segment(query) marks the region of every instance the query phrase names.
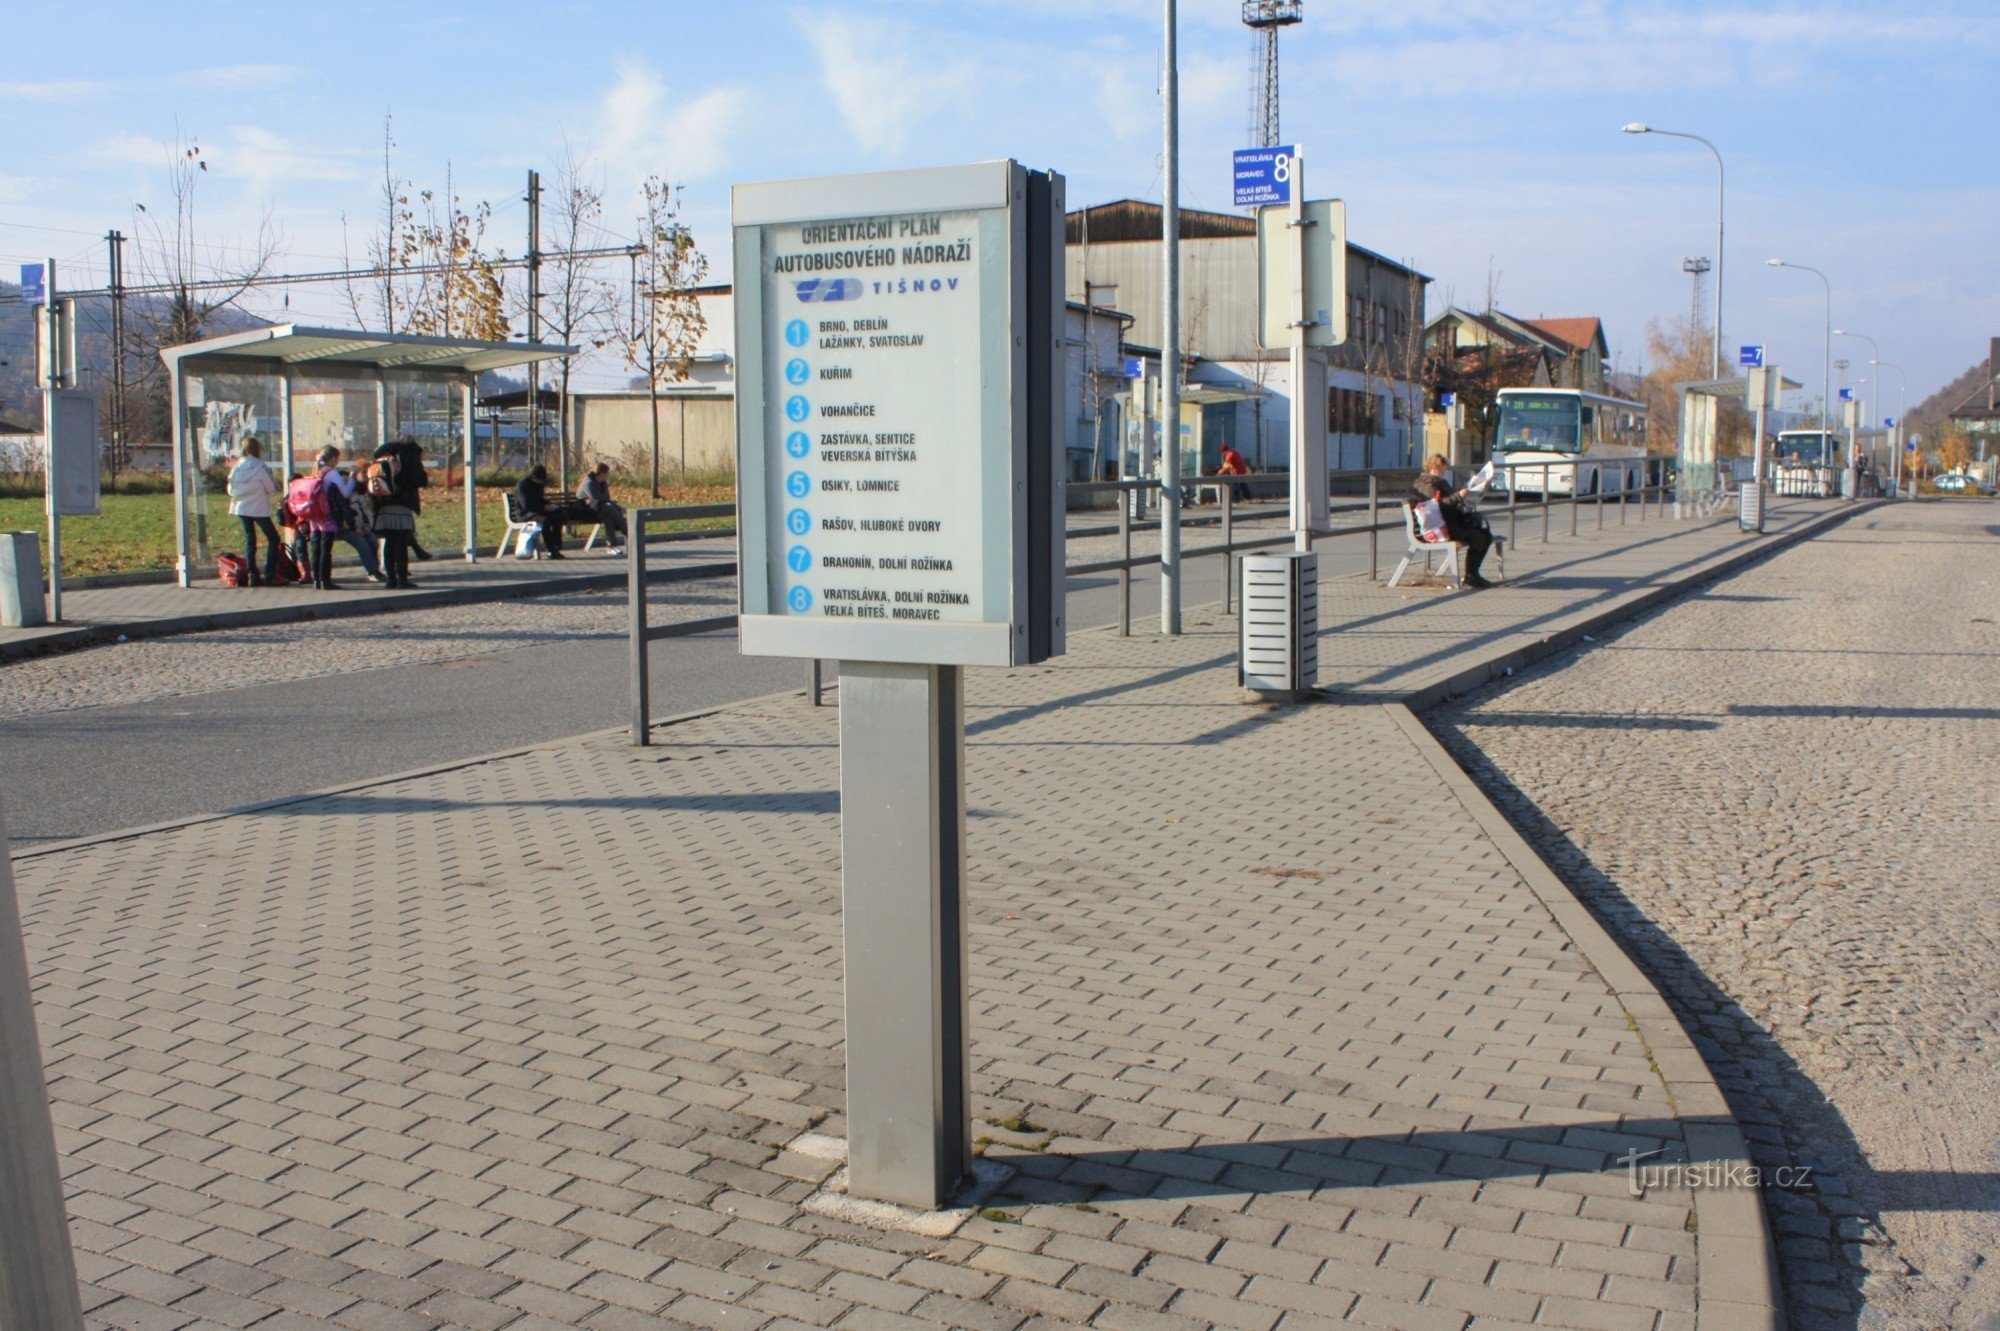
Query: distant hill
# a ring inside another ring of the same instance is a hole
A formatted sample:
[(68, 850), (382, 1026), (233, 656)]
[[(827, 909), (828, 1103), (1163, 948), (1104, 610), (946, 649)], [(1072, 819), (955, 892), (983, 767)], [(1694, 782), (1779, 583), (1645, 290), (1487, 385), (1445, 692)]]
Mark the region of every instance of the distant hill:
[[(18, 410), (38, 420), (42, 409), (37, 385), (33, 308), (19, 302), (20, 286), (0, 281), (0, 408)], [(82, 384), (110, 386), (112, 359), (110, 302), (107, 298), (86, 298), (80, 302), (78, 349)], [(136, 381), (146, 370), (134, 330), (146, 325), (158, 308), (158, 297), (137, 296), (126, 299), (128, 376)], [(210, 316), (210, 336), (267, 325), (271, 322), (234, 309), (222, 309)], [(145, 418), (164, 423), (164, 412), (144, 412), (135, 405), (133, 424), (136, 432)]]
[(1986, 385), (1989, 367), (1986, 359), (1981, 359), (1956, 378), (1909, 411), (1907, 421), (1911, 433), (1919, 435), (1929, 444), (1941, 436), (1949, 414), (1977, 389)]

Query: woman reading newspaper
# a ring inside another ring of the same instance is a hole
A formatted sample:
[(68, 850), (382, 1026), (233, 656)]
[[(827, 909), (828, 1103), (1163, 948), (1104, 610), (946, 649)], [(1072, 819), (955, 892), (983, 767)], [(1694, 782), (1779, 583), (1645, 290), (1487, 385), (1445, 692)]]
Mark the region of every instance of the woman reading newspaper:
[[(1476, 480), (1466, 488), (1454, 490), (1449, 481), (1449, 465), (1445, 456), (1433, 454), (1427, 460), (1413, 487), (1420, 498), (1438, 502), (1449, 538), (1466, 546), (1465, 586), (1477, 589), (1492, 585), (1479, 572), (1492, 544), (1493, 538), (1486, 522), (1476, 511), (1477, 492), (1485, 487)], [(1480, 474), (1490, 478), (1490, 470)]]

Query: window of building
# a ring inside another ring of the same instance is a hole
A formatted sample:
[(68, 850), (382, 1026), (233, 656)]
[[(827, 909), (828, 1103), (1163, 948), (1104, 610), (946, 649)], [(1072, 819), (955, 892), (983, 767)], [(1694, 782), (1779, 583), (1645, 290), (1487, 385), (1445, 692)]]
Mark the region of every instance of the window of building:
[(1373, 437), (1379, 433), (1379, 400), (1375, 395), (1359, 390), (1344, 388), (1330, 388), (1328, 394), (1328, 429), (1330, 433)]

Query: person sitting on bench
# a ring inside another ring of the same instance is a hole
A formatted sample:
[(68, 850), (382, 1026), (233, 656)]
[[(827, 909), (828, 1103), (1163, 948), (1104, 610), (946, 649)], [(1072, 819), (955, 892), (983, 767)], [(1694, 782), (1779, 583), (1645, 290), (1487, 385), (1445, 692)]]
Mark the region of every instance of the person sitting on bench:
[(539, 523), (542, 544), (552, 559), (564, 559), (561, 549), (562, 529), (565, 524), (593, 518), (589, 511), (572, 501), (560, 499), (550, 502), (547, 493), (547, 466), (536, 463), (519, 482), (514, 492), (522, 517)]
[(603, 528), (609, 537), (614, 555), (625, 544), (627, 537), (627, 525), (623, 508), (610, 495), (608, 463), (601, 462), (585, 477), (579, 488), (579, 502)]
[(1438, 501), (1450, 539), (1466, 546), (1465, 585), (1476, 589), (1491, 586), (1479, 571), (1493, 541), (1493, 537), (1484, 519), (1466, 504), (1467, 490), (1452, 490), (1449, 480), (1449, 464), (1442, 455), (1432, 454), (1412, 487), (1421, 499)]

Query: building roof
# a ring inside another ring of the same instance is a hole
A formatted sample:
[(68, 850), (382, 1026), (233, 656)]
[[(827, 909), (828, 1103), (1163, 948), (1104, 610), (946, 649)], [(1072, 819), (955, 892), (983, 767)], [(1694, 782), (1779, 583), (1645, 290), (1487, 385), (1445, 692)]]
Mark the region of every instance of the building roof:
[[(1162, 204), (1128, 198), (1080, 209), (1067, 214), (1066, 237), (1069, 245), (1156, 242), (1162, 240)], [(1184, 240), (1254, 238), (1257, 230), (1256, 218), (1182, 207), (1179, 211), (1179, 235)], [(1378, 264), (1429, 282), (1431, 277), (1350, 241), (1348, 247)]]
[(1520, 322), (1577, 350), (1588, 350), (1595, 346), (1608, 346), (1600, 319), (1593, 316), (1576, 317), (1521, 319)]
[(0, 408), (0, 434), (16, 434), (35, 435), (41, 433), (41, 425), (39, 420), (24, 413), (12, 409)]

